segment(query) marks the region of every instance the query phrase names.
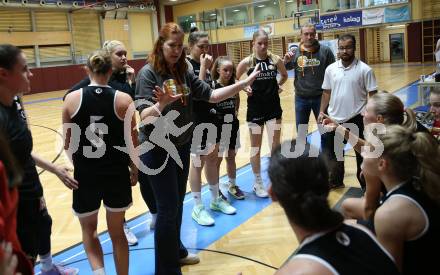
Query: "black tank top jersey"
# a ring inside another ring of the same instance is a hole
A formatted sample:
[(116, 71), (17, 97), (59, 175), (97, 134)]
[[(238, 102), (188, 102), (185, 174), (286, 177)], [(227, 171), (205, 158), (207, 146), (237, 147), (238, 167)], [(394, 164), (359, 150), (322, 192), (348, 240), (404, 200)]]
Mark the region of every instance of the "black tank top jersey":
[(381, 274), (386, 275), (390, 275), (399, 274), (397, 268), (390, 255), (381, 247), (372, 234), (351, 225), (343, 224), (336, 229), (322, 235), (315, 235), (305, 240), (298, 249), (293, 258), (304, 258), (313, 259), (324, 265), (336, 274), (377, 275)]
[(279, 102), (279, 88), (277, 80), (277, 75), (278, 73), (276, 64), (268, 57), (264, 60), (260, 60), (255, 57), (255, 64), (251, 64), (251, 65), (247, 73), (247, 76), (251, 74), (257, 64), (261, 64), (260, 67), (260, 72), (256, 79), (251, 86), (252, 90), (252, 96), (248, 97), (248, 103), (270, 104), (273, 102)]
[[(77, 124), (81, 130), (78, 149), (73, 154), (73, 160), (75, 168), (75, 172), (79, 171), (84, 173), (103, 174), (107, 175), (119, 173), (122, 169), (126, 170), (129, 163), (129, 155), (115, 148), (115, 147), (125, 147), (124, 132), (124, 121), (118, 118), (115, 112), (115, 98), (117, 91), (110, 87), (100, 86), (88, 86), (82, 89), (81, 102), (79, 108), (72, 118), (72, 122)], [(93, 154), (85, 154), (86, 150), (91, 151)], [(96, 135), (99, 139), (91, 137)], [(105, 144), (105, 151), (102, 150)]]
[(381, 205), (385, 203), (390, 197), (397, 196), (402, 196), (407, 198), (412, 201), (421, 208), (421, 210), (425, 213), (428, 220), (428, 225), (423, 233), (413, 240), (406, 241), (404, 245), (403, 266), (403, 274), (433, 274), (433, 271), (438, 269), (437, 260), (438, 262), (438, 254), (435, 252), (440, 245), (440, 208), (430, 199), (423, 193), (415, 188), (416, 182), (406, 182), (394, 190), (392, 190), (383, 197), (381, 201)]
[[(236, 119), (236, 112), (237, 98), (238, 97), (234, 96), (215, 104), (215, 109), (217, 113), (217, 114), (221, 115), (232, 114)], [(216, 89), (223, 88), (224, 86), (218, 82), (216, 80), (214, 83), (214, 88)]]
[(0, 128), (6, 136), (13, 154), (23, 170), (24, 174), (23, 181), (18, 187), (20, 198), (26, 200), (39, 198), (43, 196), (43, 191), (37, 171), (35, 162), (31, 155), (33, 147), (33, 141), (31, 133), (27, 126), (25, 113), (18, 98), (16, 96), (12, 106), (5, 106), (0, 103)]
[[(215, 104), (204, 101), (194, 100), (193, 103), (193, 111), (197, 122), (211, 122), (216, 119), (215, 112)], [(191, 64), (193, 68), (193, 71), (196, 77), (198, 77), (200, 72), (200, 63), (190, 58), (187, 58), (188, 60)], [(212, 83), (212, 80), (211, 75), (209, 71), (207, 71), (205, 79), (205, 82), (209, 84), (211, 87)]]

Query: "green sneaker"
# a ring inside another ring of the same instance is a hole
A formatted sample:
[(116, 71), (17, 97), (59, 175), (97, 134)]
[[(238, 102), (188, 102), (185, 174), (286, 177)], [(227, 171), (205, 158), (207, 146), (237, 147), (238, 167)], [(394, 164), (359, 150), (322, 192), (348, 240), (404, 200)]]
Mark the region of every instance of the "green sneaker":
[(236, 213), (236, 209), (233, 207), (226, 201), (220, 197), (219, 196), (216, 200), (211, 202), (210, 204), (210, 208), (215, 211), (219, 211), (225, 214), (231, 215)]
[(203, 204), (199, 204), (194, 207), (192, 213), (192, 217), (199, 225), (206, 226), (210, 226), (214, 224), (216, 222), (215, 221), (211, 216), (205, 209)]

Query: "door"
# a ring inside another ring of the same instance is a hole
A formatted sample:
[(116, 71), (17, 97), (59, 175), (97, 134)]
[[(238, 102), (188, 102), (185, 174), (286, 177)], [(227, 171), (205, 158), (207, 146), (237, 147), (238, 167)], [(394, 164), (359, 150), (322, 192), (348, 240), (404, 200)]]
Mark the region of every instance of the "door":
[(394, 33), (396, 34), (391, 34), (389, 35), (390, 51), (390, 61), (393, 62), (404, 62), (405, 57), (404, 52), (404, 34), (402, 33)]

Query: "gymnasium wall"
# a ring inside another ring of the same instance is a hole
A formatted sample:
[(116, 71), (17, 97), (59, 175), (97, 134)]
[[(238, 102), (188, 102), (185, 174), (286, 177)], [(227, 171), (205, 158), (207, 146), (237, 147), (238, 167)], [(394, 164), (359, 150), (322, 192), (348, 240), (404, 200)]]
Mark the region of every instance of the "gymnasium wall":
[[(83, 63), (91, 52), (100, 48), (104, 40), (120, 40), (126, 45), (129, 59), (140, 58), (136, 60), (129, 61), (137, 70), (141, 69), (147, 55), (153, 48), (152, 14), (144, 12), (118, 12), (118, 16), (106, 15), (96, 10), (82, 10), (68, 14), (68, 10), (9, 8), (0, 10), (0, 43), (9, 43), (19, 46), (25, 54), (34, 76), (31, 80), (31, 93), (43, 92), (67, 89), (86, 76), (83, 65), (73, 65)], [(41, 67), (37, 67), (37, 58)], [(122, 13), (123, 18), (119, 18)]]
[(365, 31), (365, 44), (369, 45), (366, 48), (366, 62), (370, 64), (379, 63), (381, 59), (380, 35), (380, 33), (378, 32), (378, 28), (367, 28)]
[(201, 1), (196, 1), (196, 5), (194, 2), (185, 3), (173, 6), (173, 11), (174, 21), (177, 22), (177, 18), (180, 16), (197, 13), (197, 14), (206, 11), (222, 8), (225, 6), (239, 5), (243, 3), (248, 3), (252, 1), (246, 0), (224, 0), (220, 2), (216, 1), (208, 0), (199, 0)]
[[(368, 45), (367, 50), (367, 63), (373, 63), (390, 62), (390, 46), (389, 35), (396, 33), (404, 33), (405, 53), (405, 62), (408, 62), (408, 54), (409, 50), (408, 45), (408, 37), (407, 30), (405, 25), (396, 25), (397, 27), (394, 26), (390, 27), (386, 27), (370, 28), (366, 29), (366, 44)], [(412, 46), (412, 51), (421, 51), (421, 48), (418, 49)], [(419, 40), (422, 38), (418, 38)]]
[(92, 10), (89, 11), (85, 10), (73, 13), (72, 14), (72, 34), (74, 42), (75, 56), (80, 56), (85, 58), (93, 51), (100, 48), (102, 44), (103, 40), (101, 37), (100, 28), (100, 23), (99, 14)]
[(122, 42), (126, 46), (127, 52), (127, 59), (133, 59), (132, 51), (132, 47), (131, 42), (129, 38), (130, 33), (129, 32), (129, 20), (125, 19), (106, 19), (102, 21), (103, 23), (103, 28), (104, 40), (118, 40)]
[[(39, 10), (32, 13), (28, 10), (12, 9), (0, 10), (0, 43), (10, 43), (22, 47), (28, 58), (28, 60), (31, 65), (35, 64), (35, 46), (39, 46), (40, 58), (41, 64), (61, 62), (72, 59), (70, 51), (70, 46), (72, 42), (72, 36), (69, 30), (67, 16), (67, 12)], [(36, 23), (32, 26), (32, 20)]]
[(153, 15), (145, 13), (129, 13), (128, 17), (130, 30), (130, 39), (133, 52), (139, 55), (145, 54), (152, 51), (153, 47), (154, 40), (152, 18)]
[[(52, 91), (65, 90), (71, 87), (82, 79), (86, 77), (86, 73), (84, 65), (68, 65), (66, 66), (61, 66), (41, 68), (35, 68), (31, 69), (33, 76), (31, 79), (31, 90), (30, 94), (44, 92)], [(138, 60), (133, 60), (129, 61), (129, 65), (133, 67), (137, 73), (145, 64), (145, 59), (140, 59)]]
[[(207, 31), (210, 37), (210, 43), (221, 43), (239, 41), (243, 41), (244, 37), (243, 25), (238, 27), (232, 27), (220, 28), (216, 30), (209, 30)], [(292, 35), (299, 35), (299, 30), (293, 30), (293, 21), (289, 20), (285, 20), (287, 21), (282, 21), (274, 22), (274, 37), (278, 37)], [(185, 44), (188, 40), (188, 34), (185, 34)]]
[(405, 60), (407, 60), (407, 58), (408, 51), (405, 49), (409, 48), (407, 46), (408, 41), (407, 36), (406, 29), (405, 25), (400, 26), (402, 27), (397, 28), (383, 27), (379, 29), (380, 31), (380, 40), (381, 58), (380, 62), (389, 62), (391, 61), (390, 56), (390, 46), (389, 35), (392, 34), (399, 33), (403, 33), (404, 35), (405, 51)]
[(100, 48), (104, 40), (121, 40), (126, 45), (130, 58), (145, 58), (153, 47), (153, 15), (146, 12), (117, 12), (118, 16), (108, 15), (117, 13), (113, 11), (104, 13), (98, 10), (85, 9), (70, 13), (66, 10), (47, 9), (1, 8), (0, 13), (0, 43), (10, 43), (21, 47), (26, 53), (29, 58), (30, 67), (39, 67), (82, 63), (90, 52)]
[[(193, 14), (199, 15), (197, 14), (204, 12), (217, 9), (221, 9), (224, 7), (237, 5), (252, 2), (248, 0), (228, 0), (219, 2), (207, 0), (197, 1), (197, 6), (193, 3), (186, 3), (174, 6), (172, 6), (173, 12), (174, 22), (178, 22), (178, 17)], [(235, 27), (225, 27), (209, 31), (211, 43), (219, 43), (239, 41), (243, 41), (243, 25)], [(278, 37), (295, 34), (299, 34), (299, 30), (293, 30), (293, 19), (279, 19), (274, 21), (274, 36)], [(279, 2), (282, 9), (285, 9), (283, 2)], [(187, 34), (185, 37), (185, 41), (187, 41)]]
[(418, 7), (422, 6), (423, 13), (423, 19), (427, 19), (436, 18), (440, 17), (440, 0), (424, 0), (420, 1), (414, 1), (417, 3), (415, 3)]
[[(409, 34), (407, 29), (414, 27), (416, 31), (418, 28), (414, 25), (418, 21), (436, 18), (440, 18), (440, 0), (411, 0), (409, 3), (411, 19), (416, 22), (411, 23), (405, 22), (374, 25), (360, 28), (352, 28), (338, 29), (325, 32), (321, 34), (322, 39), (332, 39), (336, 38), (343, 33), (351, 33), (355, 35), (358, 41), (356, 56), (370, 63), (390, 62), (390, 34), (403, 33), (404, 39), (404, 62), (418, 62), (431, 61), (426, 56), (433, 55), (430, 53), (426, 53), (426, 49), (431, 46), (427, 44), (428, 39), (430, 34), (426, 34), (427, 27), (423, 28), (425, 34), (419, 32)], [(244, 36), (244, 30), (247, 25), (238, 25), (240, 26), (223, 27), (216, 29), (208, 30), (212, 44), (227, 43), (228, 54), (237, 59), (244, 54), (236, 52), (243, 49), (241, 42), (247, 42), (250, 38)], [(178, 21), (179, 16), (195, 15), (198, 19), (201, 13), (216, 9), (221, 10), (225, 7), (237, 6), (244, 3), (248, 4), (252, 2), (248, 0), (232, 0), (221, 2), (204, 0), (196, 1), (197, 5), (190, 3), (172, 6), (174, 21)], [(287, 43), (297, 40), (300, 31), (293, 28), (294, 19), (277, 19), (269, 22), (274, 25), (274, 39), (283, 39), (282, 47), (285, 47)], [(284, 1), (280, 1), (281, 15), (286, 8)], [(439, 34), (435, 30), (432, 38), (434, 45)], [(253, 10), (251, 8), (248, 15), (252, 17)], [(424, 58), (420, 58), (421, 51)], [(418, 43), (422, 39), (424, 43)], [(274, 43), (274, 45), (279, 45), (279, 43)]]

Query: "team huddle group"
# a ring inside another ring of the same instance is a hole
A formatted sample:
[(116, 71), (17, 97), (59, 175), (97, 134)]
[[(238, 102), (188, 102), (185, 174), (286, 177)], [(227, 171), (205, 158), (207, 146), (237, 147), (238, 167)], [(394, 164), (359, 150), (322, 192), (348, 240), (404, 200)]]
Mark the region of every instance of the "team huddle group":
[[(428, 274), (435, 270), (435, 249), (440, 243), (440, 220), (438, 214), (440, 199), (440, 150), (437, 140), (415, 118), (398, 97), (378, 90), (373, 69), (355, 57), (356, 39), (348, 33), (338, 38), (338, 61), (330, 49), (317, 42), (315, 25), (306, 24), (301, 27), (301, 42), (298, 48), (280, 57), (268, 51), (269, 36), (262, 29), (253, 34), (253, 53), (236, 65), (228, 56), (220, 56), (214, 61), (209, 54), (209, 34), (193, 29), (188, 38), (188, 56), (184, 51), (184, 33), (176, 23), (167, 23), (161, 29), (147, 63), (137, 74), (127, 63), (127, 51), (120, 41), (109, 41), (89, 56), (86, 67), (88, 76), (69, 90), (64, 98), (62, 117), (64, 128), (64, 147), (74, 166), (73, 177), (67, 167), (57, 166), (32, 152), (33, 143), (20, 95), (30, 90), (29, 80), (33, 76), (20, 49), (12, 45), (0, 44), (0, 167), (2, 187), (2, 237), (4, 241), (0, 250), (2, 274), (31, 274), (38, 257), (42, 274), (78, 274), (78, 269), (53, 263), (50, 249), (51, 219), (44, 202), (43, 192), (36, 166), (53, 173), (73, 192), (73, 210), (80, 222), (84, 247), (94, 275), (106, 274), (102, 248), (97, 235), (98, 212), (102, 201), (105, 207), (108, 230), (112, 243), (116, 274), (129, 274), (129, 245), (137, 245), (137, 239), (125, 223), (125, 212), (132, 204), (132, 187), (139, 182), (142, 196), (152, 215), (150, 227), (155, 233), (155, 274), (181, 274), (181, 265), (199, 263), (199, 257), (185, 249), (180, 237), (184, 196), (188, 179), (194, 201), (191, 217), (200, 225), (213, 226), (215, 221), (203, 203), (201, 194), (202, 172), (204, 168), (211, 198), (208, 208), (229, 215), (237, 211), (231, 204), (234, 199), (245, 199), (245, 194), (237, 183), (235, 157), (240, 144), (238, 112), (241, 90), (247, 94), (247, 120), (252, 150), (250, 160), (254, 178), (253, 191), (258, 198), (270, 197), (281, 205), (300, 244), (294, 256), (278, 270), (279, 274)], [(350, 142), (356, 154), (357, 178), (365, 195), (361, 198), (344, 200), (341, 214), (330, 208), (327, 199), (330, 190), (344, 187), (344, 146)], [(281, 145), (282, 110), (279, 95), (288, 76), (287, 70), (294, 70), (295, 111), (297, 138)], [(271, 152), (268, 171), (271, 184), (266, 188), (261, 177), (260, 152), (265, 127)], [(321, 152), (305, 142), (311, 111), (315, 116), (321, 136)], [(431, 111), (440, 122), (440, 90), (434, 90), (430, 97)], [(219, 188), (219, 170), (224, 155), (229, 183)], [(364, 129), (378, 124), (386, 129), (364, 137)], [(295, 157), (286, 157), (285, 147), (293, 149), (299, 147), (305, 149)], [(134, 101), (140, 118), (140, 125), (133, 110)], [(371, 154), (379, 147), (384, 151), (380, 154)]]

